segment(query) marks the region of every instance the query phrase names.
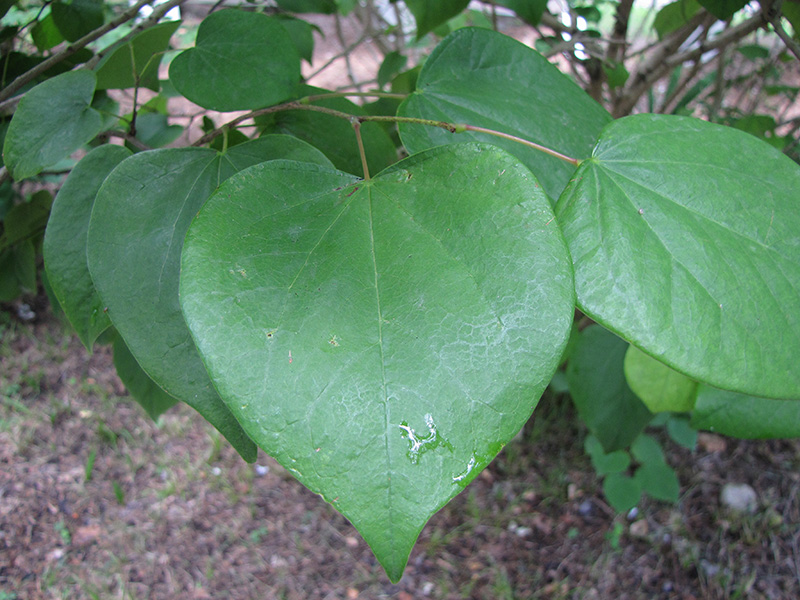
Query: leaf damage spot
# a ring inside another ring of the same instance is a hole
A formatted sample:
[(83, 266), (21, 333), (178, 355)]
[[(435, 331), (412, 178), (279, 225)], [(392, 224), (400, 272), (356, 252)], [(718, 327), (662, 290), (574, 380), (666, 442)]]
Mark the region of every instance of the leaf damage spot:
[(420, 435), (413, 429), (409, 425), (407, 421), (402, 421), (399, 427), (401, 430), (401, 436), (409, 441), (409, 449), (407, 455), (412, 464), (417, 464), (419, 460), (420, 455), (429, 450), (435, 449), (442, 446), (453, 452), (453, 446), (444, 437), (439, 434), (431, 414), (426, 414), (424, 418), (428, 431), (427, 435)]
[(340, 346), (338, 336), (334, 335), (332, 335), (328, 342), (331, 346), (338, 347)]

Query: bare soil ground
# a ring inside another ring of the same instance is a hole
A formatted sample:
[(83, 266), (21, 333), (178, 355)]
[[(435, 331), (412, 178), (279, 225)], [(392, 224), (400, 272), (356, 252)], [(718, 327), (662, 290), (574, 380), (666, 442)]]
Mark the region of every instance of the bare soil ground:
[[(490, 598), (494, 599), (571, 598), (749, 598), (792, 599), (800, 597), (800, 442), (746, 442), (707, 436), (694, 453), (665, 443), (683, 486), (678, 505), (644, 501), (634, 519), (613, 514), (603, 499), (596, 476), (582, 450), (583, 435), (567, 399), (547, 395), (523, 431), (479, 477), (424, 528), (401, 583), (392, 586), (355, 530), (320, 498), (305, 489), (269, 457), (261, 455), (256, 465), (245, 464), (218, 434), (187, 406), (175, 407), (154, 424), (126, 394), (114, 372), (109, 351), (103, 347), (90, 356), (57, 319), (42, 311), (35, 323), (20, 323), (3, 316), (0, 337), (0, 599), (255, 599)], [(756, 514), (738, 515), (725, 511), (718, 498), (722, 485), (728, 481), (750, 483), (760, 496)]]

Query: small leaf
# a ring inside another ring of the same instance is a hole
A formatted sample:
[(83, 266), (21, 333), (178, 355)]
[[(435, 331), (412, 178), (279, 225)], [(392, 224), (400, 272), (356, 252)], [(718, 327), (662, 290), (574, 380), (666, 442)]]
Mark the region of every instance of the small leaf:
[(174, 124), (170, 125), (168, 117), (164, 114), (143, 112), (137, 115), (136, 126), (136, 138), (150, 148), (158, 148), (171, 143), (177, 139), (184, 131), (182, 126)]
[(663, 39), (667, 35), (678, 29), (688, 23), (694, 15), (702, 9), (701, 4), (696, 0), (677, 0), (661, 8), (654, 19), (653, 26), (658, 35), (659, 39)]
[(163, 52), (169, 47), (170, 39), (180, 24), (180, 21), (169, 21), (150, 27), (118, 46), (101, 61), (96, 69), (97, 79), (97, 89), (124, 89), (138, 86), (158, 91), (159, 87), (158, 72)]
[(514, 11), (520, 19), (533, 26), (538, 26), (545, 11), (547, 6), (547, 0), (501, 0), (496, 3), (506, 7)]
[(3, 232), (0, 238), (0, 249), (16, 244), (22, 241), (38, 237), (44, 232), (53, 201), (51, 194), (46, 190), (40, 190), (32, 195), (28, 201), (14, 205), (5, 216), (3, 222)]
[(597, 474), (601, 476), (613, 473), (621, 473), (627, 470), (631, 462), (630, 456), (626, 451), (618, 450), (610, 453), (606, 453), (597, 438), (591, 434), (585, 439), (584, 449), (590, 457), (593, 466)]
[(104, 7), (103, 0), (72, 0), (68, 2), (55, 2), (51, 5), (52, 15), (56, 25), (67, 41), (74, 42), (103, 25), (104, 21)]
[(697, 430), (692, 427), (688, 418), (680, 416), (673, 415), (666, 421), (666, 429), (671, 439), (676, 443), (689, 450), (694, 450), (697, 442)]
[(387, 84), (404, 68), (409, 58), (396, 51), (393, 51), (386, 54), (377, 74), (377, 80), (378, 86), (382, 88)]
[(118, 376), (133, 397), (142, 407), (153, 420), (157, 420), (159, 416), (175, 405), (178, 401), (163, 390), (148, 377), (125, 344), (121, 337), (117, 335), (114, 340), (113, 360)]
[(602, 65), (604, 71), (610, 88), (612, 89), (620, 87), (624, 85), (628, 79), (629, 73), (623, 63), (608, 63), (604, 62)]
[(45, 81), (29, 91), (21, 100), (13, 117), (4, 141), (4, 156), (6, 165), (14, 178), (18, 180), (27, 178), (37, 174), (44, 168), (57, 162), (93, 138), (101, 130), (102, 122), (100, 114), (90, 107), (95, 88), (95, 75), (91, 72), (83, 70), (64, 73)]
[(668, 411), (677, 412), (687, 412), (692, 409), (697, 386), (696, 382), (660, 362), (633, 346), (629, 346), (624, 359), (624, 370), (627, 383), (632, 390), (642, 401), (652, 413)]
[(438, 0), (434, 1), (424, 0), (405, 0), (405, 3), (415, 19), (417, 28), (417, 39), (421, 39), (425, 35), (461, 12), (468, 7), (469, 0)]
[(314, 42), (313, 31), (317, 28), (306, 21), (285, 16), (281, 16), (278, 21), (286, 30), (296, 49), (300, 58), (311, 64), (313, 57)]
[(690, 118), (660, 115), (637, 115), (615, 121), (605, 129), (591, 158), (579, 167), (572, 185), (560, 197), (556, 211), (574, 261), (579, 305), (582, 311), (657, 359), (697, 380), (749, 394), (800, 400), (800, 369), (796, 368), (800, 349), (800, 213), (797, 209), (800, 167), (785, 155), (752, 136), (736, 130)]
[(698, 2), (712, 14), (719, 19), (724, 21), (729, 19), (737, 12), (743, 8), (748, 4), (749, 0), (698, 0)]
[(623, 371), (623, 362), (628, 343), (599, 326), (591, 326), (582, 331), (573, 351), (566, 372), (572, 397), (581, 418), (601, 443), (606, 452), (626, 448), (648, 423), (652, 415), (627, 385)]
[(643, 492), (658, 500), (672, 503), (677, 502), (680, 492), (680, 484), (674, 470), (670, 466), (663, 462), (653, 462), (644, 464), (635, 471), (634, 478), (636, 482), (638, 482)]
[(637, 505), (641, 498), (641, 484), (636, 480), (622, 473), (612, 473), (605, 478), (603, 484), (603, 492), (612, 507), (618, 512), (622, 513), (628, 511)]
[(291, 38), (279, 20), (260, 13), (226, 9), (210, 14), (201, 24), (198, 30), (195, 47), (185, 51), (175, 58), (170, 65), (170, 78), (177, 90), (188, 99), (205, 108), (221, 111), (255, 109), (278, 103), (291, 97), (300, 78), (300, 59)]
[(313, 13), (332, 14), (337, 11), (337, 4), (336, 0), (276, 0), (279, 7), (283, 10), (296, 13)]
[(23, 291), (36, 294), (37, 286), (36, 250), (32, 240), (24, 240), (11, 249), (14, 257), (14, 269), (17, 280)]
[(42, 19), (37, 22), (31, 29), (30, 33), (33, 41), (39, 51), (43, 52), (52, 48), (64, 41), (64, 36), (56, 25), (52, 13), (50, 13)]
[[(454, 32), (439, 44), (425, 63), (417, 81), (417, 90), (400, 106), (399, 115), (475, 125), (497, 130), (535, 142), (578, 159), (588, 156), (600, 131), (611, 119), (610, 115), (571, 80), (537, 52), (509, 37), (489, 30), (465, 28)], [(435, 127), (401, 124), (399, 128), (404, 145), (412, 153), (435, 146), (462, 142), (474, 139), (500, 146), (518, 158), (536, 174), (547, 193), (554, 199), (560, 194), (575, 171), (575, 166), (523, 145), (484, 134), (462, 133), (456, 135)]]
[(691, 421), (693, 427), (743, 439), (775, 439), (800, 437), (800, 402), (796, 400), (780, 400), (756, 397), (720, 390), (709, 386), (701, 385), (698, 391), (697, 398)]
[(215, 385), (249, 435), (310, 489), (321, 494), (356, 525), (393, 581), (399, 580), (411, 549), (426, 520), (473, 479), (524, 424), (555, 370), (569, 335), (573, 314), (569, 261), (545, 196), (530, 173), (511, 156), (487, 145), (468, 144), (438, 148), (408, 158), (366, 182), (342, 172), (282, 160), (255, 166), (230, 179), (205, 205), (187, 233), (182, 262), (180, 295), (185, 317)]
[(52, 290), (64, 312), (84, 346), (90, 351), (96, 339), (110, 324), (89, 272), (87, 258), (87, 238), (91, 211), (99, 188), (111, 170), (132, 153), (121, 146), (105, 145), (95, 149), (85, 156), (71, 172), (59, 191), (50, 214), (43, 247), (45, 265)]
[(663, 451), (657, 440), (651, 436), (646, 434), (640, 434), (634, 441), (631, 446), (631, 453), (638, 462), (644, 464), (658, 464), (665, 463)]

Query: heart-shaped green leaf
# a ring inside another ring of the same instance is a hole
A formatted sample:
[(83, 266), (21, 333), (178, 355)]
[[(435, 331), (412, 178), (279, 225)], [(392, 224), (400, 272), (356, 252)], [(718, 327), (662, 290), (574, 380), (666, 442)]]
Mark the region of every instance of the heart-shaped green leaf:
[(613, 122), (604, 131), (591, 158), (579, 167), (573, 183), (560, 199), (556, 210), (575, 264), (578, 304), (584, 312), (659, 360), (693, 378), (726, 389), (767, 397), (800, 398), (800, 369), (796, 368), (800, 349), (800, 212), (800, 167), (773, 147), (743, 132), (691, 118), (639, 114)]
[(691, 422), (694, 427), (744, 439), (795, 438), (800, 436), (800, 402), (793, 400), (780, 400), (748, 396), (701, 385), (698, 391)]
[(21, 100), (9, 126), (4, 143), (4, 156), (5, 164), (15, 179), (24, 179), (38, 173), (44, 168), (57, 162), (93, 138), (101, 130), (102, 122), (100, 114), (90, 106), (95, 89), (96, 79), (94, 73), (83, 70), (64, 73), (45, 81), (29, 91)]
[(168, 393), (193, 407), (222, 432), (247, 460), (255, 460), (255, 448), (213, 389), (181, 315), (178, 296), (178, 280), (182, 242), (191, 220), (205, 201), (223, 180), (243, 168), (277, 157), (303, 158), (329, 164), (319, 151), (298, 140), (284, 136), (269, 136), (234, 147), (224, 154), (201, 148), (166, 149), (140, 153), (125, 160), (107, 177), (96, 198), (89, 229), (88, 254), (91, 276), (114, 325), (145, 372)]
[(185, 51), (174, 59), (170, 66), (170, 78), (176, 89), (188, 99), (205, 108), (221, 111), (229, 111), (261, 108), (286, 100), (292, 95), (300, 78), (300, 59), (294, 44), (280, 21), (259, 13), (228, 9), (212, 13), (202, 22), (198, 30), (195, 47)]
[(427, 519), (476, 476), (526, 421), (556, 368), (572, 326), (573, 292), (569, 261), (547, 199), (531, 173), (505, 152), (489, 146), (469, 144), (438, 148), (406, 159), (367, 182), (337, 171), (289, 162), (270, 162), (246, 170), (226, 182), (201, 210), (187, 234), (182, 261), (181, 298), (184, 314), (216, 388), (253, 440), (345, 515), (363, 535), (394, 582), (399, 579), (416, 538)]
[[(589, 155), (600, 131), (611, 119), (610, 115), (578, 86), (537, 52), (509, 37), (489, 30), (465, 28), (453, 33), (439, 44), (425, 63), (419, 76), (416, 91), (400, 106), (399, 115), (475, 125), (515, 135), (579, 159)], [(438, 145), (464, 142), (467, 137), (501, 146), (518, 158), (536, 174), (547, 193), (556, 199), (576, 169), (570, 164), (518, 143), (483, 134), (463, 133), (456, 136), (442, 129), (418, 125), (400, 124), (400, 132), (404, 145), (413, 153)]]
[(54, 294), (84, 346), (90, 351), (96, 339), (110, 324), (89, 272), (87, 257), (87, 239), (91, 213), (98, 190), (107, 176), (118, 164), (131, 155), (130, 151), (121, 146), (105, 145), (95, 149), (84, 157), (72, 171), (58, 193), (50, 214), (43, 246), (43, 252), (48, 278)]

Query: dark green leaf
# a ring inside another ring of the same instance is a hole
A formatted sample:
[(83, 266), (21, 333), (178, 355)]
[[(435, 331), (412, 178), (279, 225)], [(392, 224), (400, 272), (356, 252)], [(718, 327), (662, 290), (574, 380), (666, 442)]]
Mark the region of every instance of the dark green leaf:
[(378, 86), (382, 88), (392, 80), (406, 65), (408, 58), (395, 50), (386, 54), (377, 74), (377, 80)]
[(660, 464), (665, 463), (664, 455), (661, 446), (656, 439), (649, 435), (645, 434), (640, 434), (633, 442), (631, 446), (631, 453), (638, 462), (642, 464)]
[(556, 210), (575, 264), (578, 301), (581, 310), (664, 363), (700, 381), (741, 392), (781, 398), (800, 398), (800, 369), (796, 368), (800, 347), (800, 215), (797, 209), (800, 167), (788, 157), (746, 133), (690, 118), (659, 115), (638, 115), (617, 120), (605, 129), (591, 159), (580, 165), (573, 183), (560, 199)]
[(100, 114), (90, 107), (95, 87), (95, 75), (87, 70), (64, 73), (42, 83), (29, 91), (20, 102), (9, 127), (4, 144), (5, 163), (14, 178), (18, 180), (33, 176), (44, 168), (57, 162), (93, 138), (101, 130), (102, 122)]
[(725, 435), (745, 439), (800, 438), (800, 403), (796, 400), (779, 400), (749, 396), (721, 390), (707, 386), (701, 385), (698, 391), (697, 398), (692, 416), (692, 425), (698, 429), (713, 431)]
[(687, 412), (692, 409), (697, 386), (696, 382), (672, 369), (633, 346), (629, 346), (625, 356), (624, 369), (626, 380), (630, 388), (642, 401), (652, 413), (668, 411), (677, 412)]
[(53, 200), (49, 192), (45, 190), (41, 190), (33, 195), (28, 201), (13, 206), (8, 212), (3, 221), (3, 233), (0, 237), (0, 249), (38, 236), (44, 232)]
[(332, 14), (337, 11), (337, 2), (334, 0), (276, 0), (279, 7), (286, 11), (298, 13), (313, 13)]
[(683, 447), (693, 451), (695, 449), (697, 441), (697, 430), (692, 427), (688, 418), (681, 416), (671, 416), (666, 423), (666, 429), (671, 439), (676, 443)]
[(136, 137), (147, 146), (151, 148), (158, 148), (169, 144), (177, 139), (183, 133), (184, 129), (179, 125), (170, 125), (168, 117), (165, 115), (157, 113), (141, 113), (137, 115), (136, 126)]
[(547, 6), (547, 0), (500, 0), (497, 4), (507, 7), (514, 11), (520, 19), (533, 26), (537, 26), (540, 22), (545, 10)]
[(313, 33), (314, 27), (309, 23), (303, 20), (286, 17), (283, 17), (278, 20), (286, 30), (296, 49), (300, 58), (311, 64), (313, 58), (314, 40)]
[(648, 423), (652, 415), (628, 387), (623, 372), (623, 362), (628, 343), (599, 326), (591, 326), (581, 332), (567, 367), (567, 376), (572, 397), (580, 416), (601, 443), (606, 452), (626, 448)]
[[(580, 159), (589, 155), (592, 147), (603, 126), (611, 120), (609, 114), (573, 82), (537, 52), (504, 35), (484, 29), (460, 29), (440, 43), (425, 63), (417, 83), (417, 89), (400, 108), (399, 115), (482, 126), (518, 136)], [(463, 133), (456, 135), (435, 127), (400, 124), (401, 139), (411, 154), (433, 146), (476, 139), (500, 146), (516, 156), (537, 175), (546, 192), (554, 199), (559, 195), (576, 169), (570, 164), (517, 143), (482, 134)]]
[(99, 188), (111, 170), (132, 153), (121, 146), (105, 145), (97, 148), (85, 156), (71, 172), (58, 193), (50, 215), (43, 248), (46, 269), (53, 292), (84, 346), (90, 351), (99, 334), (110, 326), (110, 321), (104, 311), (104, 307), (96, 291), (88, 269), (87, 254), (87, 236), (92, 207)]
[(728, 20), (737, 12), (748, 4), (749, 0), (698, 0), (701, 5), (712, 14), (721, 20)]
[(678, 0), (662, 7), (654, 19), (653, 26), (660, 39), (683, 26), (690, 21), (693, 16), (702, 8), (700, 4), (697, 0)]
[(255, 460), (255, 448), (213, 389), (181, 315), (178, 296), (179, 259), (183, 240), (191, 220), (208, 197), (225, 178), (246, 167), (271, 158), (300, 155), (325, 161), (318, 152), (297, 139), (265, 137), (233, 148), (223, 155), (209, 149), (193, 148), (155, 150), (134, 155), (124, 161), (108, 176), (96, 198), (89, 229), (88, 250), (90, 272), (112, 322), (145, 372), (168, 393), (196, 409), (229, 440), (246, 460)]
[(14, 257), (14, 268), (16, 277), (22, 290), (26, 292), (35, 294), (37, 290), (36, 250), (33, 241), (28, 239), (21, 242), (11, 249)]
[(175, 58), (170, 65), (170, 78), (175, 87), (187, 98), (205, 108), (222, 111), (254, 109), (276, 104), (292, 96), (300, 78), (300, 59), (291, 38), (279, 20), (259, 13), (227, 9), (212, 13), (202, 22), (198, 30), (195, 47), (185, 51)]
[(598, 23), (603, 15), (596, 6), (590, 5), (584, 5), (582, 6), (574, 6), (572, 9), (576, 15), (585, 19), (587, 23)]
[[(264, 163), (234, 176), (206, 203), (187, 234), (182, 263), (181, 298), (184, 314), (217, 389), (253, 439), (313, 491), (321, 494), (349, 519), (367, 540), (392, 581), (399, 580), (415, 539), (430, 516), (467, 485), (523, 425), (554, 372), (569, 334), (573, 316), (570, 265), (546, 198), (531, 174), (510, 155), (490, 146), (471, 144), (439, 148), (408, 158), (366, 182), (342, 172), (289, 162)], [(508, 269), (508, 256), (514, 256), (515, 269)]]
[(680, 492), (680, 485), (676, 473), (670, 466), (663, 462), (659, 463), (648, 463), (643, 465), (637, 469), (634, 475), (635, 481), (639, 483), (643, 492), (656, 499), (668, 502), (677, 502)]
[[(336, 168), (352, 174), (362, 174), (361, 159), (352, 125), (346, 120), (326, 114), (301, 110), (275, 112), (256, 119), (256, 123), (266, 132), (289, 134), (307, 142), (319, 149), (327, 156)], [(370, 172), (376, 173), (397, 161), (397, 150), (386, 132), (379, 124), (367, 122), (362, 125), (361, 132)], [(332, 98), (314, 102), (314, 104), (355, 115), (367, 114), (365, 110), (344, 98)], [(302, 93), (307, 94), (324, 93), (327, 91), (316, 88), (306, 87)]]
[(629, 73), (623, 63), (603, 63), (602, 67), (605, 73), (609, 87), (613, 89), (624, 85), (629, 77)]
[(463, 11), (469, 5), (469, 0), (405, 0), (405, 3), (415, 18), (417, 29), (417, 40), (437, 27)]
[(158, 92), (159, 86), (158, 72), (163, 52), (169, 47), (170, 39), (181, 22), (176, 20), (159, 24), (144, 30), (131, 39), (119, 45), (100, 62), (96, 70), (98, 89), (123, 89), (141, 86)]
[(763, 46), (756, 44), (746, 44), (736, 48), (735, 50), (750, 60), (767, 59), (770, 55), (769, 49)]
[(66, 40), (73, 42), (103, 25), (104, 21), (104, 7), (103, 0), (72, 0), (68, 3), (62, 2), (54, 2), (51, 7), (53, 18), (58, 28)]
[(603, 483), (603, 492), (612, 507), (618, 512), (627, 512), (638, 504), (641, 497), (641, 484), (636, 480), (626, 475), (619, 473), (612, 473), (606, 477)]
[(118, 376), (133, 397), (154, 421), (162, 414), (177, 403), (177, 400), (165, 392), (147, 376), (118, 334), (114, 340), (113, 360)]
[(590, 457), (594, 468), (597, 474), (601, 476), (613, 473), (620, 473), (626, 471), (631, 463), (630, 456), (626, 451), (618, 450), (610, 453), (606, 453), (597, 438), (590, 434), (586, 439), (584, 445), (584, 449)]
[(21, 294), (16, 267), (16, 256), (13, 248), (0, 251), (0, 302), (8, 302), (13, 300)]
[(42, 52), (50, 49), (64, 41), (64, 36), (56, 25), (52, 13), (50, 13), (42, 19), (37, 22), (31, 29), (31, 37), (38, 50)]

